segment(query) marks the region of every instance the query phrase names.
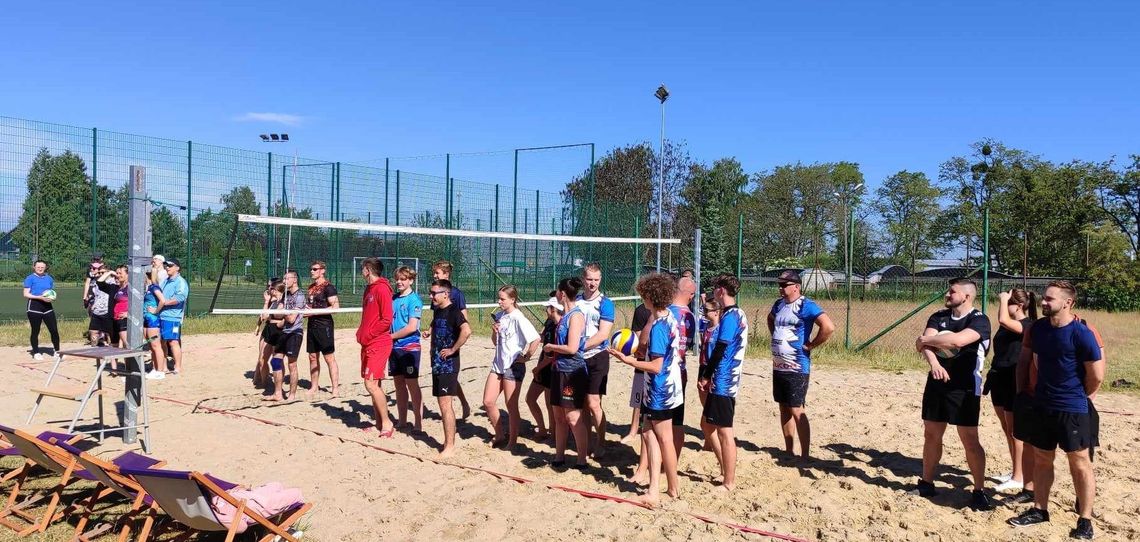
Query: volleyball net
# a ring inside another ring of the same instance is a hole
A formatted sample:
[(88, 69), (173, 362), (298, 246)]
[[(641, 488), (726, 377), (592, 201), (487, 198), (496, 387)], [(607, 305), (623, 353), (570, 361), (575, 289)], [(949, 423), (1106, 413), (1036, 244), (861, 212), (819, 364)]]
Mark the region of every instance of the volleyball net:
[(503, 232), (401, 225), (370, 224), (358, 221), (339, 221), (238, 214), (234, 222), (210, 306), (210, 314), (258, 315), (264, 313), (264, 296), (269, 283), (293, 269), (298, 275), (298, 286), (304, 288), (311, 283), (310, 263), (323, 261), (326, 277), (337, 289), (340, 309), (299, 309), (274, 313), (326, 314), (360, 312), (363, 284), (361, 264), (364, 257), (376, 256), (384, 266), (383, 274), (396, 288), (394, 275), (397, 267), (407, 267), (417, 272), (413, 287), (426, 303), (434, 262), (447, 261), (452, 265), (451, 282), (464, 291), (468, 309), (496, 308), (498, 288), (508, 284), (516, 287), (521, 307), (543, 305), (560, 279), (580, 275), (586, 264), (595, 263), (603, 270), (602, 290), (614, 301), (637, 301), (633, 288), (637, 278), (655, 269), (647, 264), (658, 245), (680, 245), (681, 240), (636, 237)]

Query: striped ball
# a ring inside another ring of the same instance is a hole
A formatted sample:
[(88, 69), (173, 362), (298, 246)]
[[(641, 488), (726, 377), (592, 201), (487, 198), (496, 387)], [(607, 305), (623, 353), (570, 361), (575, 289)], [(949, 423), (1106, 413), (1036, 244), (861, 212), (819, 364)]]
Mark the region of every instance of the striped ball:
[(626, 355), (633, 355), (638, 347), (638, 336), (628, 328), (623, 328), (614, 333), (610, 340), (612, 348), (621, 352)]

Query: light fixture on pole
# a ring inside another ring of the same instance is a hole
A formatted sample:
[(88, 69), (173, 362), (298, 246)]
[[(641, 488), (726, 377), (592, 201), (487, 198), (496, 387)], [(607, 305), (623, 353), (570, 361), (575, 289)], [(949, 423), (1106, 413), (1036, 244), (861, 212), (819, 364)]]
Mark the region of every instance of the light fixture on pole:
[(656, 268), (657, 272), (661, 272), (661, 259), (662, 245), (660, 241), (662, 237), (664, 186), (664, 158), (665, 122), (665, 103), (670, 94), (664, 84), (660, 84), (654, 95), (660, 101), (661, 107), (661, 121), (660, 152), (658, 158), (658, 198), (657, 221), (657, 235), (658, 241), (657, 245)]
[(851, 294), (853, 265), (852, 265), (854, 234), (854, 222), (852, 196), (863, 187), (864, 183), (859, 183), (853, 186), (845, 185), (842, 194), (834, 191), (833, 195), (844, 200), (845, 216), (844, 234), (845, 248), (845, 279), (847, 294), (845, 329), (845, 348), (850, 348)]
[[(289, 135), (285, 133), (272, 133), (268, 134), (260, 134), (260, 138), (262, 142), (271, 143), (290, 143)], [(291, 256), (291, 243), (292, 225), (290, 225), (288, 231), (288, 238), (286, 244), (285, 270), (289, 269), (288, 268)], [(298, 159), (296, 147), (294, 147), (293, 173), (293, 180), (292, 184), (295, 191), (296, 185), (297, 165)], [(276, 254), (275, 259), (273, 272), (271, 274), (280, 276), (284, 275), (278, 275), (277, 266), (280, 262), (280, 256), (274, 243), (272, 248)], [(266, 215), (271, 214), (271, 202), (267, 202), (266, 209)], [(290, 212), (290, 218), (293, 218), (293, 207), (289, 206)], [(283, 196), (281, 204), (288, 205)], [(283, 195), (286, 193), (283, 188)], [(284, 177), (281, 182), (284, 183)], [(276, 228), (274, 225), (274, 233)]]

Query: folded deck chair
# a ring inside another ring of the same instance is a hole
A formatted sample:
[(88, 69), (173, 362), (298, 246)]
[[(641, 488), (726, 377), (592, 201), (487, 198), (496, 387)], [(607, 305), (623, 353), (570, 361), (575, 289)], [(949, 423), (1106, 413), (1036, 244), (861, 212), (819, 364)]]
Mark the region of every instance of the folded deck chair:
[[(52, 431), (43, 431), (37, 435), (37, 438), (46, 442), (53, 438), (61, 442), (66, 442), (72, 445), (85, 437), (81, 435)], [(0, 458), (7, 457), (23, 457), (20, 449), (13, 445), (0, 432)], [(19, 476), (24, 469), (28, 469), (33, 467), (34, 463), (25, 460), (25, 463), (0, 476), (0, 484), (4, 483)]]
[[(265, 542), (277, 538), (293, 542), (298, 538), (289, 530), (313, 505), (308, 503), (295, 502), (270, 517), (278, 519), (273, 521), (246, 507), (246, 501), (236, 498), (229, 493), (236, 485), (199, 472), (155, 469), (142, 469), (122, 468), (121, 472), (135, 479), (139, 484), (155, 501), (164, 513), (189, 529), (188, 534), (196, 532), (227, 532), (226, 542), (231, 542), (237, 533), (244, 516), (269, 531), (261, 540)], [(233, 519), (228, 525), (220, 521), (211, 503), (212, 497), (217, 497), (238, 508)]]
[[(21, 537), (36, 532), (43, 532), (49, 524), (64, 516), (66, 511), (57, 511), (64, 490), (78, 481), (96, 481), (93, 475), (82, 468), (73, 456), (59, 447), (20, 430), (0, 426), (0, 433), (14, 445), (28, 461), (45, 468), (59, 475), (59, 479), (52, 488), (34, 495), (28, 495), (22, 502), (16, 502), (23, 481), (27, 474), (27, 469), (19, 476), (5, 507), (0, 513), (0, 525), (13, 530)], [(146, 469), (158, 462), (154, 459), (132, 452), (125, 452), (111, 461), (121, 468), (129, 466), (138, 469)], [(30, 506), (44, 499), (50, 499), (42, 514), (38, 516), (28, 511)], [(98, 498), (110, 494), (113, 490), (96, 491)]]
[[(122, 474), (120, 465), (100, 458), (83, 451), (70, 444), (63, 442), (54, 442), (49, 438), (48, 443), (57, 444), (60, 448), (69, 453), (79, 464), (81, 468), (91, 474), (92, 478), (103, 487), (113, 491), (132, 503), (130, 511), (120, 519), (121, 527), (118, 542), (124, 542), (130, 536), (131, 522), (141, 522), (138, 539), (145, 540), (153, 527), (154, 515), (144, 513), (147, 508), (154, 506), (153, 500), (134, 479)], [(94, 492), (84, 505), (75, 530), (74, 540), (86, 542), (109, 530), (114, 525), (100, 525), (90, 531), (85, 531), (91, 515), (98, 501), (99, 492)], [(156, 460), (149, 468), (157, 468), (163, 466), (165, 462)]]

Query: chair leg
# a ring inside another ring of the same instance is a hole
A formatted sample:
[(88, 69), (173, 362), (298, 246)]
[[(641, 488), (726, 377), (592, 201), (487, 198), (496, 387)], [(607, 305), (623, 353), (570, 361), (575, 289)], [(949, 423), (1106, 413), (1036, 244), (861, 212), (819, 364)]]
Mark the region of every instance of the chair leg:
[(246, 500), (242, 499), (239, 504), (230, 525), (225, 542), (232, 542), (238, 531), (238, 528), (241, 523), (245, 513), (246, 505)]

